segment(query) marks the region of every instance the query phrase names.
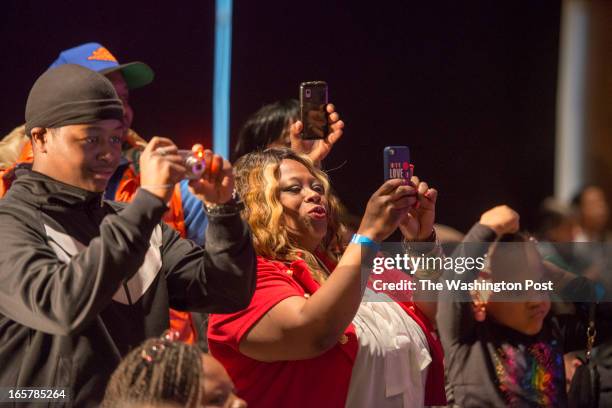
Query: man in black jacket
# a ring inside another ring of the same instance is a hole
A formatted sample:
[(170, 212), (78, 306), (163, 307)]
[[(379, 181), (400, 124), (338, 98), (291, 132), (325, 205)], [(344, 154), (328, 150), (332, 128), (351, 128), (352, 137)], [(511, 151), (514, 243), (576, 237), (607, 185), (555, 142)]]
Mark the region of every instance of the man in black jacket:
[(122, 106), (111, 83), (101, 75), (80, 66), (68, 64), (49, 70), (38, 79), (30, 92), (26, 108), (26, 132), (32, 139), (34, 158), (32, 170), (17, 170), (18, 177), (0, 205), (0, 387), (16, 390), (23, 387), (64, 388), (71, 397), (63, 402), (68, 406), (96, 406), (102, 399), (106, 382), (123, 355), (147, 338), (160, 335), (168, 326), (168, 308), (219, 313), (238, 311), (249, 304), (255, 284), (255, 256), (247, 226), (239, 217), (239, 207), (232, 198), (233, 180), (231, 164), (210, 152), (206, 154), (206, 169), (203, 178), (192, 183), (193, 192), (204, 201), (209, 219), (204, 249), (183, 238), (160, 221), (175, 184), (185, 176), (186, 169), (175, 145), (168, 139), (152, 138), (141, 157), (141, 188), (132, 203), (122, 206), (103, 201), (102, 194), (119, 161), (122, 138)]

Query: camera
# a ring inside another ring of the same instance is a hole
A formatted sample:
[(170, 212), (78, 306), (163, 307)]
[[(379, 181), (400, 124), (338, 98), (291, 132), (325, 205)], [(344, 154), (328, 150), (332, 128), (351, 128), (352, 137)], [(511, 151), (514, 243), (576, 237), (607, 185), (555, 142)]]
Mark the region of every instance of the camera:
[(182, 157), (184, 166), (187, 168), (186, 179), (192, 180), (196, 180), (201, 178), (204, 172), (205, 168), (204, 154), (202, 146), (195, 144), (191, 150), (182, 149), (178, 150), (178, 154)]

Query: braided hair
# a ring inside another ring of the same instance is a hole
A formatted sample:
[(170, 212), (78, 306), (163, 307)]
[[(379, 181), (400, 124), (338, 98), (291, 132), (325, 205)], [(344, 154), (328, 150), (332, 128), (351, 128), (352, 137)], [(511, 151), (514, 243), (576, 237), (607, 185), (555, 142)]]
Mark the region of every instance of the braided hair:
[(128, 354), (122, 361), (112, 375), (107, 387), (102, 407), (115, 407), (121, 402), (135, 402), (152, 404), (168, 402), (178, 404), (185, 407), (197, 407), (202, 397), (203, 370), (200, 351), (194, 346), (162, 337), (148, 340)]

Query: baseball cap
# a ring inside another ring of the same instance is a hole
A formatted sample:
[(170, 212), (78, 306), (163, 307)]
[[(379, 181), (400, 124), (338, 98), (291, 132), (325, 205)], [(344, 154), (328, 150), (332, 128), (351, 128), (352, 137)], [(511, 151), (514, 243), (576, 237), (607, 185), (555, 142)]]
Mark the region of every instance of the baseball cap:
[(65, 64), (77, 64), (105, 75), (113, 72), (120, 71), (130, 89), (138, 88), (149, 84), (154, 79), (154, 72), (148, 65), (142, 62), (133, 62), (125, 64), (119, 64), (117, 60), (110, 52), (110, 51), (99, 43), (91, 42), (62, 51), (57, 59), (53, 62), (49, 68), (53, 68)]

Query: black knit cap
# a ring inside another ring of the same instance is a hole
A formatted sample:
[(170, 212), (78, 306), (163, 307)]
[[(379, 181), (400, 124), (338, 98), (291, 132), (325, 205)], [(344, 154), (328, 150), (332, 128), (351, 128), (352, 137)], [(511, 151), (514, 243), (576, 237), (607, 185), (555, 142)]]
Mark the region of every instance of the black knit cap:
[(26, 125), (25, 130), (27, 135), (31, 136), (31, 130), (35, 127), (54, 128), (74, 124), (86, 124), (106, 119), (123, 120), (123, 106), (111, 82), (101, 74), (78, 65), (72, 64), (65, 64), (47, 71), (38, 78), (30, 91), (26, 105), (25, 115)]

